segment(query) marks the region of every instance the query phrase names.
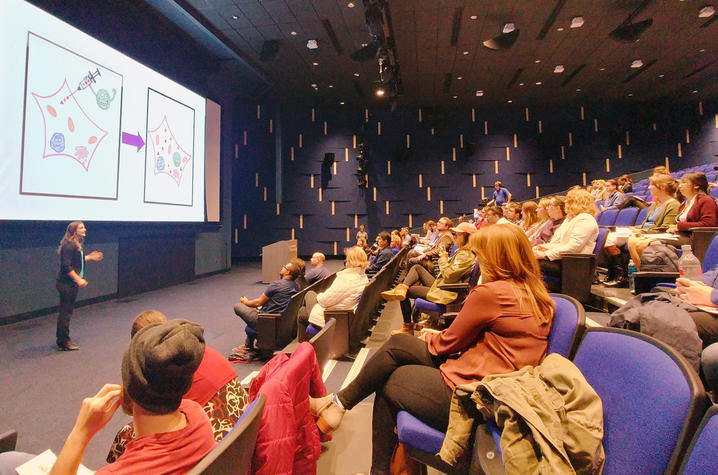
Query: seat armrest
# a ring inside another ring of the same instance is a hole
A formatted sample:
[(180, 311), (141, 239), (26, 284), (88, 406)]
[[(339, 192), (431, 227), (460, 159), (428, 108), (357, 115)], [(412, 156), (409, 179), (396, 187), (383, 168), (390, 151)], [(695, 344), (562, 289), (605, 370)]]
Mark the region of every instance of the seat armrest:
[(680, 274), (676, 272), (650, 272), (642, 271), (633, 273), (634, 282), (634, 286), (636, 294), (650, 292), (653, 287), (660, 283), (668, 283), (675, 282), (680, 276)]
[(580, 259), (582, 260), (594, 258), (595, 256), (594, 254), (584, 253), (561, 253), (561, 258), (562, 260), (569, 259)]
[(437, 286), (442, 290), (455, 291), (468, 290), (469, 288), (469, 284), (465, 282), (462, 282), (458, 283), (450, 283), (444, 284)]
[(278, 323), (282, 314), (259, 313), (257, 323), (256, 321), (257, 339), (257, 346), (261, 349), (272, 349), (277, 346), (278, 330)]

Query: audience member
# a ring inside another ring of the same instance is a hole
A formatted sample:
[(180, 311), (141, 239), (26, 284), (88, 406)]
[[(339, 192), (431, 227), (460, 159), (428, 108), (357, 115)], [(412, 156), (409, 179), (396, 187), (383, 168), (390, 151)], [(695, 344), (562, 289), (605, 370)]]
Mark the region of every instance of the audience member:
[(122, 385), (106, 384), (92, 397), (84, 398), (74, 426), (49, 474), (73, 474), (77, 472), (87, 446), (94, 436), (105, 427), (119, 407), (132, 416), (136, 436), (118, 460), (98, 470), (96, 474), (123, 473), (145, 473), (184, 474), (193, 468), (216, 445), (209, 419), (198, 403), (182, 397), (192, 386), (194, 372), (200, 364), (205, 350), (202, 326), (183, 320), (172, 320), (167, 322), (149, 325), (138, 332), (132, 339), (122, 359)]
[(438, 237), (436, 230), (436, 223), (432, 220), (428, 220), (423, 224), (423, 228), (425, 232), (425, 236), (419, 240), (420, 245), (421, 244), (430, 246), (433, 245)]
[[(229, 362), (218, 352), (209, 346), (205, 346), (204, 353), (198, 368), (194, 373), (191, 387), (182, 397), (196, 402), (202, 406), (210, 421), (215, 440), (220, 441), (232, 428), (241, 415), (248, 401), (248, 394), (241, 385), (234, 370)], [(111, 463), (118, 459), (124, 452), (126, 444), (134, 439), (134, 425), (130, 422), (117, 433), (106, 461)], [(144, 328), (153, 324), (161, 324), (168, 321), (164, 314), (156, 310), (150, 310), (142, 313), (134, 320), (131, 330), (131, 337)]]
[(546, 213), (549, 219), (544, 223), (530, 239), (532, 246), (543, 244), (550, 242), (556, 231), (563, 223), (565, 219), (565, 196), (556, 195), (546, 200)]
[(618, 189), (618, 182), (614, 179), (610, 179), (605, 181), (605, 193), (606, 197), (603, 205), (601, 205), (601, 210), (614, 209), (620, 209), (620, 206), (626, 198), (624, 193)]
[(489, 206), (486, 210), (485, 222), (484, 227), (496, 224), (511, 224), (503, 215), (503, 209), (498, 206)]
[(366, 274), (375, 274), (385, 266), (391, 259), (393, 255), (392, 251), (389, 245), (390, 243), (390, 233), (383, 231), (376, 237), (377, 253), (373, 260), (366, 269)]
[[(261, 307), (261, 313), (274, 313), (278, 314), (284, 311), (289, 304), (291, 297), (301, 289), (297, 281), (301, 277), (303, 278), (304, 267), (299, 264), (300, 259), (292, 259), (280, 269), (280, 279), (270, 283), (262, 295), (254, 299), (249, 299), (245, 296), (241, 297), (239, 302), (234, 307), (235, 314), (241, 318), (249, 328), (256, 330), (256, 326)], [(255, 337), (248, 334), (244, 345), (235, 349), (234, 361), (243, 362), (249, 362), (256, 356), (257, 352), (255, 348)], [(240, 351), (243, 354), (237, 355)]]
[(632, 180), (630, 176), (625, 174), (618, 178), (618, 189), (625, 194), (625, 193), (629, 193), (633, 191), (633, 184)]
[(534, 254), (538, 260), (542, 273), (551, 276), (560, 277), (562, 272), (561, 263), (561, 254), (566, 253), (582, 253), (589, 254), (593, 252), (598, 234), (598, 226), (594, 217), (595, 211), (595, 204), (589, 193), (584, 190), (572, 190), (567, 193), (565, 208), (567, 217), (557, 230), (549, 243), (542, 244), (534, 247)]
[(332, 274), (324, 265), (325, 261), (325, 255), (320, 252), (314, 252), (310, 259), (310, 268), (306, 270), (304, 276), (308, 284), (312, 284)]
[(517, 202), (512, 202), (508, 203), (505, 203), (503, 207), (504, 218), (512, 224), (518, 225), (522, 222), (521, 208), (521, 204)]
[(410, 232), (409, 227), (402, 227), (400, 231), (400, 235), (402, 238), (402, 246), (411, 248), (416, 244), (416, 240), (414, 236)]
[(403, 242), (402, 238), (398, 231), (394, 230), (390, 236), (390, 248), (394, 256), (401, 250)]
[(411, 250), (407, 255), (409, 264), (422, 263), (429, 271), (433, 270), (433, 264), (431, 257), (438, 256), (442, 249), (448, 252), (452, 245), (452, 237), (449, 229), (453, 226), (453, 221), (447, 217), (443, 217), (438, 220), (437, 225), (438, 238), (433, 246), (426, 248), (420, 252), (415, 249)]
[(360, 223), (359, 227), (359, 231), (356, 233), (356, 237), (357, 245), (359, 245), (359, 239), (363, 239), (365, 243), (368, 242), (369, 238), (368, 234), (365, 229), (365, 225)]
[(539, 228), (542, 223), (541, 218), (540, 219), (537, 212), (539, 204), (534, 201), (525, 201), (521, 206), (521, 212), (523, 219), (521, 223), (521, 227), (528, 236), (534, 233)]
[(318, 294), (310, 290), (305, 294), (305, 304), (308, 314), (308, 322), (307, 333), (310, 337), (317, 333), (325, 325), (324, 312), (328, 309), (355, 309), (362, 293), (369, 280), (364, 272), (368, 265), (368, 261), (365, 252), (357, 246), (344, 249), (345, 259), (345, 269), (338, 272), (330, 287), (326, 290)]
[(489, 205), (495, 205), (501, 207), (505, 203), (511, 201), (511, 194), (507, 188), (503, 187), (501, 181), (495, 181), (494, 186), (493, 199), (486, 204)]
[(452, 229), (454, 245), (458, 247), (453, 256), (449, 257), (446, 251), (440, 252), (438, 261), (439, 273), (438, 277), (434, 277), (426, 268), (419, 264), (413, 265), (402, 282), (392, 289), (381, 293), (383, 298), (389, 301), (396, 300), (401, 301), (401, 307), (404, 323), (402, 329), (392, 332), (392, 334), (401, 333), (413, 334), (414, 326), (418, 314), (412, 315), (412, 306), (408, 298), (422, 298), (437, 303), (444, 304), (452, 302), (457, 298), (456, 292), (451, 292), (440, 289), (440, 285), (459, 282), (467, 280), (474, 266), (475, 256), (469, 247), (469, 236), (476, 232), (476, 228), (468, 223), (460, 223)]
[(389, 463), (397, 441), (394, 429), (396, 412), (400, 409), (406, 410), (435, 429), (447, 431), (450, 400), (455, 387), (468, 382), (479, 380), (488, 375), (512, 372), (527, 365), (537, 365), (545, 355), (554, 309), (554, 304), (541, 281), (539, 269), (525, 234), (517, 226), (491, 226), (472, 235), (469, 244), (478, 257), (483, 281), (471, 291), (461, 311), (449, 328), (441, 332), (423, 329), (419, 339), (403, 334), (393, 336), (379, 349), (350, 384), (335, 395), (310, 400), (312, 411), (319, 417), (318, 425), (324, 433), (338, 429), (346, 409), (350, 410), (375, 391), (372, 430), (372, 473), (389, 473)]

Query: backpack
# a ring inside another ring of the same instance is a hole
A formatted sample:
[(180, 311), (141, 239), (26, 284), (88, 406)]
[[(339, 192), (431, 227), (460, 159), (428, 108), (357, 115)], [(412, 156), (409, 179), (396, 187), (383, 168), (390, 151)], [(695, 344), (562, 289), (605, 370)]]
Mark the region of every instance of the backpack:
[(679, 272), (678, 256), (673, 248), (664, 244), (652, 244), (646, 248), (642, 253), (640, 267), (641, 271), (658, 272)]

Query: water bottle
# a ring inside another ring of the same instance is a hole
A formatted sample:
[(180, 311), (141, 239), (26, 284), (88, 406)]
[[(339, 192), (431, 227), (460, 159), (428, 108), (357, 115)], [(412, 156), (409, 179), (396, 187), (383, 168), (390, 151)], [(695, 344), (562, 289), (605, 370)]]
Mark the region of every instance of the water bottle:
[(636, 267), (634, 262), (631, 258), (628, 263), (628, 272), (629, 288), (632, 293), (635, 291), (635, 284), (634, 275), (636, 271)]
[(702, 273), (701, 263), (693, 253), (690, 245), (682, 245), (682, 254), (678, 262), (680, 276), (692, 280), (699, 280)]

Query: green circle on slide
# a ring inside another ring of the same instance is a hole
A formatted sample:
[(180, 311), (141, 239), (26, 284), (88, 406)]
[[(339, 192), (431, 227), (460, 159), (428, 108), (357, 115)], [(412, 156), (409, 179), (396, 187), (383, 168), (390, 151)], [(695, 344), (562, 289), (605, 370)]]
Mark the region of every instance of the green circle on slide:
[(179, 153), (177, 152), (176, 151), (173, 155), (173, 162), (175, 166), (175, 167), (179, 167), (181, 163), (181, 157)]

